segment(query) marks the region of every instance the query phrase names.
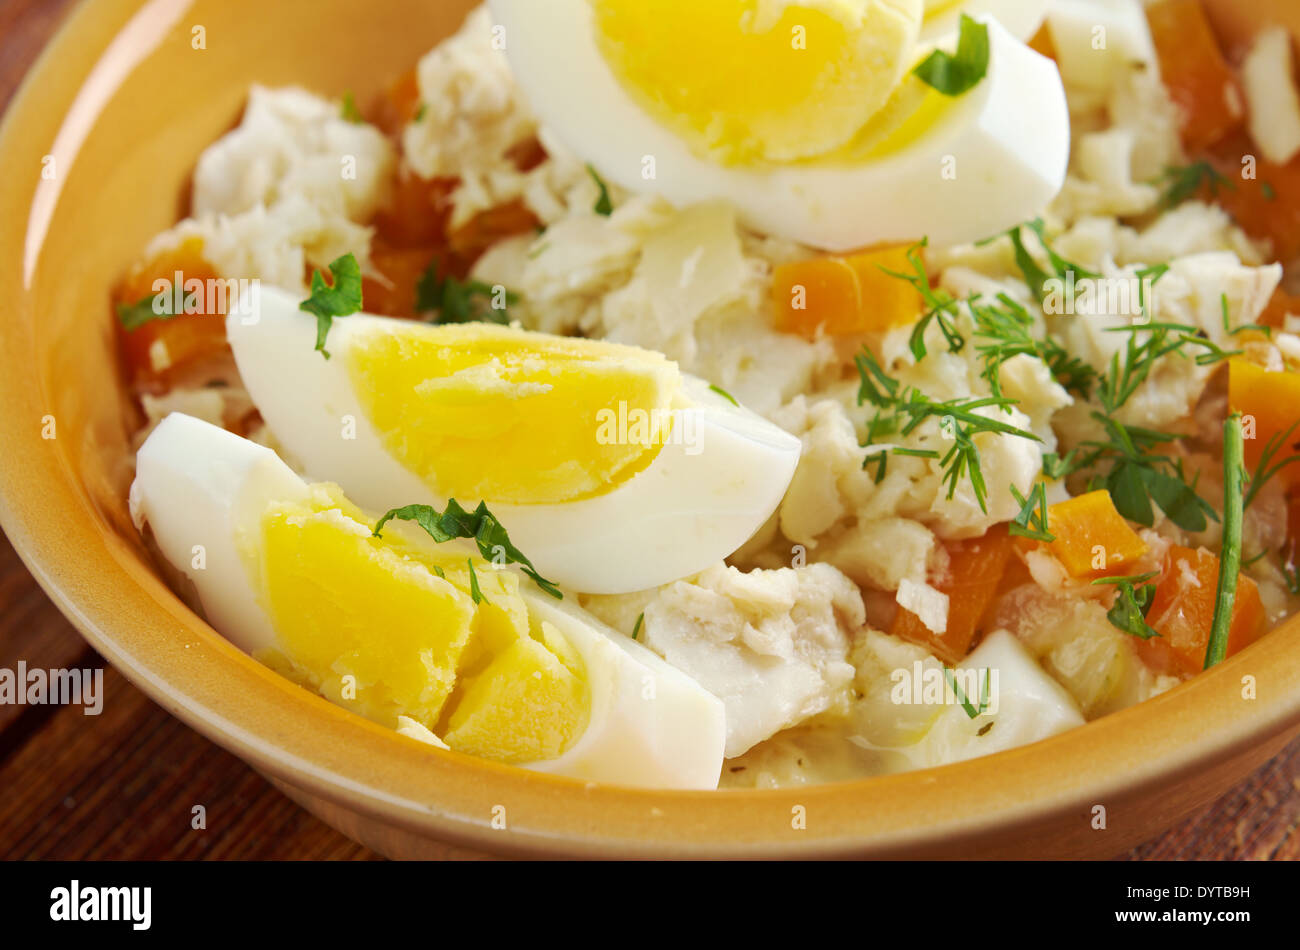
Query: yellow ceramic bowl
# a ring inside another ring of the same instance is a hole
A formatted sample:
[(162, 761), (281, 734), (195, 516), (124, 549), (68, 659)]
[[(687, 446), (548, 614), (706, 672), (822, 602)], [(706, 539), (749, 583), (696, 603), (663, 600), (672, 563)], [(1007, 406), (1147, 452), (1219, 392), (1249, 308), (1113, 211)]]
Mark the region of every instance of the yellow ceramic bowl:
[[(1120, 853), (1215, 797), (1275, 753), (1300, 727), (1300, 623), (1293, 622), (1222, 666), (1159, 698), (1046, 742), (958, 765), (863, 782), (781, 791), (670, 794), (594, 785), (539, 775), (428, 748), (356, 717), (274, 675), (224, 641), (167, 588), (139, 542), (126, 512), (129, 416), (115, 354), (108, 301), (110, 288), (150, 237), (179, 218), (196, 156), (237, 119), (249, 85), (296, 83), (329, 93), (372, 93), (460, 23), (466, 0), (150, 0), (89, 0), (78, 8), (31, 75), (0, 133), (0, 521), (36, 577), (86, 638), (138, 687), (185, 722), (261, 770), (301, 803), (352, 837), (395, 858), (445, 854), (447, 845), (514, 855), (635, 856), (1112, 856)], [(1255, 677), (1257, 699), (1243, 699), (1242, 680)], [(1105, 830), (1097, 829), (1097, 806), (1105, 807)], [(199, 26), (207, 48), (193, 48)]]

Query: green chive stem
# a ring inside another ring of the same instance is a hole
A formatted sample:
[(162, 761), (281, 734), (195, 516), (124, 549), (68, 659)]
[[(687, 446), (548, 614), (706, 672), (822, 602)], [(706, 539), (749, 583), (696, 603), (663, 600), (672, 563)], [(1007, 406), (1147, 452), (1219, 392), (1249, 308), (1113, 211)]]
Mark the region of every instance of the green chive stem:
[(1223, 530), (1216, 606), (1203, 669), (1208, 669), (1223, 660), (1226, 656), (1241, 563), (1244, 486), (1244, 438), (1240, 413), (1234, 413), (1224, 422), (1224, 501)]

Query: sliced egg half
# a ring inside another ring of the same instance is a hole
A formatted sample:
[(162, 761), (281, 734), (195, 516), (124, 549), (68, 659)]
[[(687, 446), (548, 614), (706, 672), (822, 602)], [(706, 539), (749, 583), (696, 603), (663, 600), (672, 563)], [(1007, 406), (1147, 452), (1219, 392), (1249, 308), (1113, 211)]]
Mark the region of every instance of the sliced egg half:
[[(914, 44), (865, 64), (892, 83), (892, 94), (842, 143), (810, 156), (811, 142), (828, 143), (840, 138), (839, 111), (823, 109), (819, 95), (800, 102), (781, 100), (792, 114), (786, 127), (773, 124), (769, 135), (785, 145), (741, 148), (719, 157), (716, 149), (702, 150), (682, 126), (700, 126), (714, 85), (779, 87), (789, 77), (792, 91), (808, 87), (805, 74), (783, 58), (755, 60), (741, 72), (709, 61), (708, 44), (729, 45), (756, 22), (741, 15), (755, 4), (726, 3), (734, 22), (729, 35), (696, 34), (695, 20), (720, 4), (674, 4), (657, 37), (658, 72), (636, 65), (651, 54), (610, 34), (609, 17), (597, 15), (607, 7), (632, 7), (630, 0), (595, 4), (587, 0), (490, 0), (491, 11), (504, 32), (506, 52), (518, 81), (551, 134), (608, 179), (635, 192), (656, 192), (680, 207), (719, 197), (733, 202), (746, 226), (835, 252), (884, 243), (902, 243), (926, 237), (940, 247), (993, 235), (1041, 212), (1063, 185), (1069, 154), (1069, 117), (1062, 81), (1054, 63), (1030, 49), (997, 20), (986, 15), (991, 55), (985, 78), (962, 96), (946, 97), (906, 72), (930, 50)], [(659, 74), (679, 76), (672, 97), (644, 83)], [(832, 3), (782, 4), (772, 3), (805, 18)], [(831, 43), (802, 52), (827, 64), (841, 46)], [(670, 67), (699, 44), (701, 61), (675, 71)], [(715, 80), (696, 89), (681, 87), (706, 74), (716, 64)], [(955, 33), (937, 41), (946, 51), (956, 49)], [(771, 155), (804, 152), (799, 159), (773, 160)], [(648, 17), (660, 16), (659, 4), (643, 5)], [(663, 116), (672, 107), (681, 111), (674, 121)]]
[(130, 503), (138, 525), (147, 524), (162, 555), (193, 583), (208, 619), (228, 640), (306, 687), (404, 734), (437, 737), (452, 749), (533, 769), (585, 779), (662, 788), (714, 788), (720, 772), (725, 736), (723, 704), (691, 679), (630, 639), (607, 628), (579, 608), (540, 593), (513, 571), (482, 560), (468, 543), (435, 544), (411, 525), (390, 523), (377, 538), (373, 523), (334, 486), (304, 483), (273, 451), (189, 416), (172, 413), (151, 434), (139, 452)]
[(335, 320), (326, 342), (330, 360), (315, 350), (316, 323), (287, 292), (264, 287), (250, 315), (230, 314), (226, 327), (241, 377), (273, 436), (310, 477), (338, 483), (360, 506), (381, 511), (416, 503), (443, 505), (450, 497), (471, 508), (483, 500), (542, 575), (583, 593), (622, 593), (650, 588), (698, 572), (734, 552), (764, 524), (784, 495), (800, 456), (800, 441), (649, 351), (604, 342), (552, 336), (484, 323), (440, 326), (359, 314)]

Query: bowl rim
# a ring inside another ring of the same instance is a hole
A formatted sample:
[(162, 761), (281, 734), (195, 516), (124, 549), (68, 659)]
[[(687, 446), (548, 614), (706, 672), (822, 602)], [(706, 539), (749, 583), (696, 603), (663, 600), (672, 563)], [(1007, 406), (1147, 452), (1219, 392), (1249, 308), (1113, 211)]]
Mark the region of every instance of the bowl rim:
[[(1071, 815), (1083, 823), (1095, 802), (1136, 802), (1175, 781), (1190, 781), (1248, 750), (1281, 741), (1300, 729), (1300, 617), (1292, 620), (1221, 666), (1146, 702), (1041, 742), (967, 762), (867, 780), (788, 789), (668, 792), (604, 785), (535, 773), (421, 745), (341, 709), (276, 675), (230, 645), (187, 608), (156, 576), (130, 569), (137, 556), (96, 514), (62, 445), (39, 435), (45, 381), (35, 375), (34, 292), (23, 280), (20, 253), (36, 183), (12, 174), (0, 182), (0, 284), (21, 289), (0, 305), (0, 357), (10, 365), (0, 376), (0, 427), (0, 525), (41, 587), (95, 649), (162, 708), (263, 772), (331, 803), (423, 836), (502, 854), (589, 857), (827, 857), (1008, 852), (1009, 842)], [(29, 73), (0, 123), (0, 165), (35, 168), (77, 93), (110, 41), (143, 0), (120, 0), (75, 7)], [(507, 805), (508, 831), (492, 828), (495, 804)], [(1257, 700), (1242, 701), (1242, 676), (1256, 677)], [(793, 828), (790, 815), (804, 808), (806, 827)], [(1150, 835), (1159, 830), (1148, 816), (1143, 826)]]

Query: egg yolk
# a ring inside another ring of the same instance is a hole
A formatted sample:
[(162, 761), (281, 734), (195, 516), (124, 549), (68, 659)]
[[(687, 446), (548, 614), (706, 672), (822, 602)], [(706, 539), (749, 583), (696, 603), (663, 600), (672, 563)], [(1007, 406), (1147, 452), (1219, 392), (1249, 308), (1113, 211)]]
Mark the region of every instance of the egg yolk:
[(923, 0), (661, 0), (592, 0), (597, 46), (616, 77), (642, 108), (702, 151), (726, 162), (789, 161), (815, 157), (845, 145), (876, 111), (883, 107), (911, 59), (923, 11)]
[(452, 749), (515, 764), (558, 757), (582, 734), (589, 717), (589, 688), (581, 658), (557, 629), (532, 623), (515, 574), (474, 557), (474, 571), (481, 598), (476, 605), (466, 555), (426, 543), (400, 525), (385, 526), (383, 538), (372, 537), (371, 523), (332, 486), (315, 486), (311, 503), (272, 504), (264, 513), (256, 534), (243, 540), (276, 634), (276, 646), (260, 652), (257, 659), (339, 704), (384, 725), (395, 728), (399, 716), (409, 716), (441, 736)]
[(388, 449), (404, 466), (418, 474), (439, 495), (463, 500), (529, 504), (559, 503), (602, 493), (651, 463), (671, 431), (671, 407), (681, 384), (677, 366), (657, 353), (595, 341), (555, 337), (486, 324), (436, 327), (422, 326), (369, 332), (351, 342), (346, 357), (351, 380), (367, 416)]

